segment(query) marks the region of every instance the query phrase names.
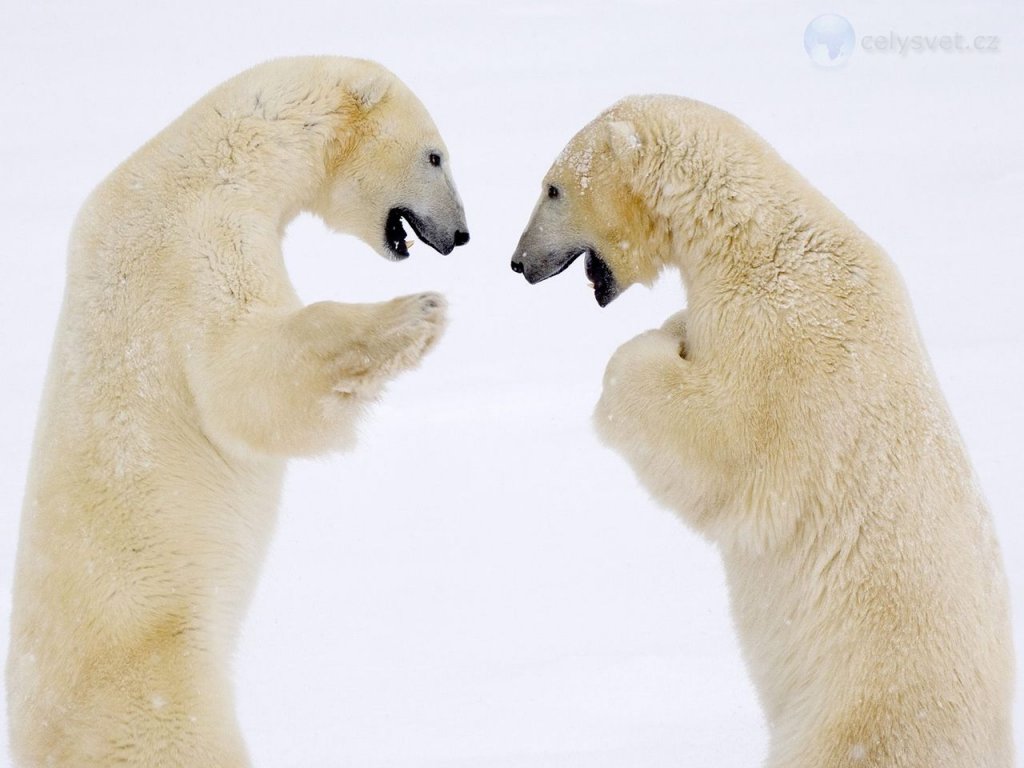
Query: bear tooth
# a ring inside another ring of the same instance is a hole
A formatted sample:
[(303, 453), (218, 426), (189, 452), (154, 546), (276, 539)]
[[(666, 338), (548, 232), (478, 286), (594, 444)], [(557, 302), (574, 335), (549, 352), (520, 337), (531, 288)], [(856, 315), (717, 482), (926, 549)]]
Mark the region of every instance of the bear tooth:
[(411, 248), (413, 246), (415, 241), (411, 240), (405, 240), (405, 245), (407, 249)]

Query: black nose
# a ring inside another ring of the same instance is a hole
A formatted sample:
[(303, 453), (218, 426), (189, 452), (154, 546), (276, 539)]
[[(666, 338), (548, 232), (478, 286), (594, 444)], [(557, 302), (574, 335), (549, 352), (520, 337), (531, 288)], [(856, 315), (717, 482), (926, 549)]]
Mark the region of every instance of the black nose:
[(524, 266), (522, 262), (517, 261), (513, 260), (511, 263), (511, 269), (516, 273), (522, 274), (524, 271)]
[(470, 240), (470, 236), (468, 232), (456, 230), (454, 234), (454, 242), (455, 246), (460, 246), (466, 244)]

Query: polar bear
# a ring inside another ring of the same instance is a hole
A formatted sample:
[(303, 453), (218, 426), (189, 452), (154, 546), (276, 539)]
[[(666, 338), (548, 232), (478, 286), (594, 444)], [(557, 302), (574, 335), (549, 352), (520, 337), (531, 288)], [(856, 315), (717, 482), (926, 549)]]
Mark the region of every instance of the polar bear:
[(711, 106), (668, 95), (625, 98), (576, 134), (546, 175), (542, 194), (511, 263), (532, 283), (559, 273), (583, 253), (598, 304), (606, 305), (633, 283), (650, 284), (667, 265), (679, 268), (688, 298), (688, 309), (620, 347), (608, 364), (594, 422), (602, 439), (625, 457), (650, 493), (717, 545), (725, 563), (735, 624), (771, 730), (771, 768), (1010, 768), (1012, 748), (1010, 718), (1013, 665), (1005, 579), (991, 521), (967, 456), (921, 343), (905, 289), (886, 255), (744, 124)]
[(219, 86), (117, 168), (92, 194), (77, 219), (71, 239), (66, 292), (42, 404), (21, 527), (7, 676), (12, 748), (18, 766), (200, 766), (224, 768), (249, 764), (232, 707), (230, 657), (274, 523), (286, 458), (351, 446), (357, 418), (391, 377), (417, 364), (444, 330), (445, 302), (432, 292), (364, 306), (325, 302), (302, 306), (285, 272), (280, 245), (285, 224), (301, 211), (312, 211), (337, 230), (354, 233), (390, 260), (409, 255), (403, 221), (442, 254), (469, 240), (464, 214), (449, 168), (447, 149), (425, 108), (391, 72), (369, 61), (326, 57), (279, 60), (258, 66)]

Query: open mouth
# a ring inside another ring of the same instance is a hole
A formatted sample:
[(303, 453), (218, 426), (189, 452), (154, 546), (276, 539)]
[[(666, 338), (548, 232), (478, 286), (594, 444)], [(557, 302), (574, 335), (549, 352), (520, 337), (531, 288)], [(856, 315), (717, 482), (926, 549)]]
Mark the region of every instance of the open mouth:
[(532, 262), (527, 260), (528, 253), (526, 249), (518, 248), (519, 256), (512, 259), (511, 267), (514, 272), (523, 274), (529, 284), (536, 284), (562, 273), (566, 270), (581, 256), (585, 255), (585, 270), (598, 304), (602, 307), (606, 306), (622, 292), (611, 269), (593, 248), (584, 246), (551, 253), (545, 259)]
[(611, 270), (599, 255), (592, 250), (588, 250), (585, 262), (585, 269), (587, 277), (590, 282), (597, 302), (601, 307), (605, 307), (621, 293), (620, 289)]
[(395, 260), (401, 260), (409, 257), (409, 248), (414, 244), (413, 240), (407, 239), (408, 235), (403, 224), (403, 218), (416, 231), (414, 221), (415, 217), (407, 209), (399, 208), (392, 208), (388, 214), (385, 225), (385, 242), (388, 250)]
[(409, 239), (404, 225), (409, 225), (417, 238), (439, 253), (447, 256), (455, 247), (466, 244), (469, 240), (469, 232), (456, 228), (453, 234), (448, 232), (431, 218), (419, 216), (409, 208), (398, 206), (389, 211), (385, 224), (385, 240), (387, 249), (394, 260), (401, 260), (409, 257), (409, 250), (415, 241)]

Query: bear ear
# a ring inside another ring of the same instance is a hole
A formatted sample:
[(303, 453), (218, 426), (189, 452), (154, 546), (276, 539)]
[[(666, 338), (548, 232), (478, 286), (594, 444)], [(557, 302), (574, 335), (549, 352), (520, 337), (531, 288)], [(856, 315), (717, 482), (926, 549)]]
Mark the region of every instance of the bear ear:
[(635, 131), (635, 127), (630, 121), (620, 120), (613, 120), (606, 124), (607, 137), (609, 146), (613, 153), (622, 161), (632, 163), (636, 161), (641, 146), (641, 142)]
[(392, 78), (387, 74), (378, 72), (369, 74), (351, 85), (351, 91), (360, 107), (366, 110), (372, 109), (384, 100), (392, 84)]

